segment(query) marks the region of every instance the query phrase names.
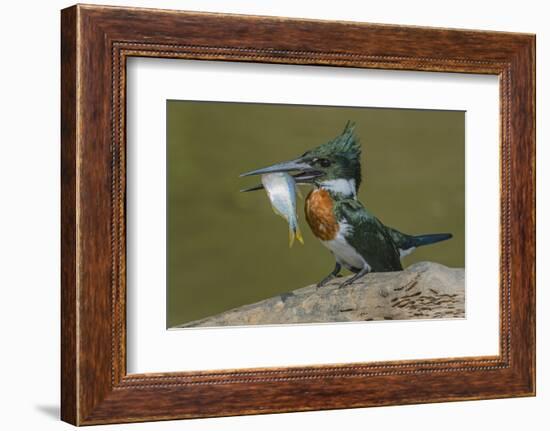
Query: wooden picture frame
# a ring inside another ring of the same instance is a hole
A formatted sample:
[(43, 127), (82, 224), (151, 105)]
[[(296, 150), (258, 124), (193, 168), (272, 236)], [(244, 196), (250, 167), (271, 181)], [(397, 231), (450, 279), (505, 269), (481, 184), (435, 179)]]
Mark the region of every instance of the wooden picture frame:
[[(535, 35), (414, 27), (110, 7), (77, 5), (62, 11), (61, 41), (62, 201), (62, 309), (61, 416), (64, 421), (77, 425), (345, 408), (525, 396), (535, 395)], [(402, 70), (455, 72), (499, 75), (500, 81), (501, 181), (500, 256), (500, 354), (496, 356), (237, 370), (143, 374), (126, 374), (125, 160), (126, 156), (125, 118), (126, 60), (132, 56), (313, 65)]]

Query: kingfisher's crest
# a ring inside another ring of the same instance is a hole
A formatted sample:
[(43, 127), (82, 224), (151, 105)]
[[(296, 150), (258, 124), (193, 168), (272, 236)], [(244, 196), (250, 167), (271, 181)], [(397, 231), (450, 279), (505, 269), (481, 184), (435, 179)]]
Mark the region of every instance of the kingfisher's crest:
[(323, 176), (317, 180), (319, 183), (340, 180), (348, 181), (353, 180), (354, 187), (354, 191), (358, 190), (361, 182), (361, 166), (360, 162), (361, 148), (358, 137), (355, 133), (355, 123), (348, 121), (345, 126), (343, 132), (335, 138), (323, 144), (304, 153), (302, 159), (307, 161), (314, 167), (323, 173)]
[(355, 123), (348, 121), (345, 126), (343, 132), (335, 138), (313, 149), (306, 152), (303, 156), (312, 157), (317, 157), (322, 158), (338, 156), (347, 158), (351, 161), (359, 160), (361, 152), (361, 147), (359, 141), (359, 139), (355, 133)]

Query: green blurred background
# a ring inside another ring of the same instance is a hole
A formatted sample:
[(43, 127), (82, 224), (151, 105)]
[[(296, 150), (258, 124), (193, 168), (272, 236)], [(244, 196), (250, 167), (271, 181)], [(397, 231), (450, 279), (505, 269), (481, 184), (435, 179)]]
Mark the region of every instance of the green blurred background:
[[(239, 189), (257, 184), (258, 178), (239, 178), (240, 173), (299, 156), (307, 150), (337, 136), (348, 120), (356, 121), (356, 132), (361, 140), (363, 181), (358, 197), (383, 223), (410, 234), (450, 232), (455, 236), (451, 241), (421, 248), (403, 260), (404, 266), (423, 260), (435, 261), (453, 267), (464, 267), (465, 225), (465, 117), (463, 111), (410, 110), (406, 109), (322, 107), (312, 106), (180, 101), (169, 100), (167, 104), (167, 236), (168, 258), (167, 326), (171, 327), (251, 303), (319, 281), (332, 269), (334, 263), (330, 254), (311, 233), (303, 215), (303, 200), (298, 197), (298, 215), (305, 242), (288, 248), (288, 227), (285, 220), (274, 214), (265, 192), (239, 193)], [(303, 197), (307, 195), (308, 188), (302, 188)]]

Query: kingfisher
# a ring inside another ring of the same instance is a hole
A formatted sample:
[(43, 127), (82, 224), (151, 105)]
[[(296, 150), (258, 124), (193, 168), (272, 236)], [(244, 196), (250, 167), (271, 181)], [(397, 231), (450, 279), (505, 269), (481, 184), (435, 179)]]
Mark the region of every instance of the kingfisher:
[[(418, 247), (436, 243), (452, 238), (452, 234), (446, 233), (415, 235), (406, 234), (384, 224), (376, 217), (356, 198), (361, 182), (360, 143), (355, 131), (355, 125), (348, 121), (342, 133), (335, 138), (317, 147), (307, 151), (301, 157), (245, 173), (240, 176), (260, 175), (278, 172), (286, 172), (292, 175), (297, 184), (305, 184), (313, 186), (305, 201), (305, 217), (312, 232), (331, 253), (335, 259), (335, 265), (332, 271), (316, 285), (321, 287), (339, 275), (343, 267), (355, 274), (339, 286), (344, 287), (352, 284), (371, 272), (386, 272), (403, 270), (401, 258), (411, 253)], [(257, 185), (244, 191), (258, 190), (264, 187)]]

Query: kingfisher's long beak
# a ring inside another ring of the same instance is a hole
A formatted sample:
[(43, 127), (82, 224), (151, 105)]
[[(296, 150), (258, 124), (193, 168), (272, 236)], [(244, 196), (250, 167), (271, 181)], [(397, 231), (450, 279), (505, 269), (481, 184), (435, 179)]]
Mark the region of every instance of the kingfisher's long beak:
[[(295, 180), (297, 184), (308, 184), (312, 183), (314, 179), (323, 175), (323, 173), (317, 170), (304, 160), (300, 158), (297, 159), (275, 164), (267, 167), (251, 171), (241, 174), (240, 177), (269, 174), (271, 173), (286, 172), (290, 173), (295, 171), (295, 174), (291, 174)], [(245, 192), (257, 190), (261, 190), (264, 186), (260, 184), (253, 187), (241, 190), (241, 192)]]
[(312, 169), (310, 165), (300, 159), (293, 160), (275, 164), (267, 167), (247, 172), (240, 175), (240, 177), (268, 174), (269, 173), (285, 172), (300, 171), (310, 170)]

